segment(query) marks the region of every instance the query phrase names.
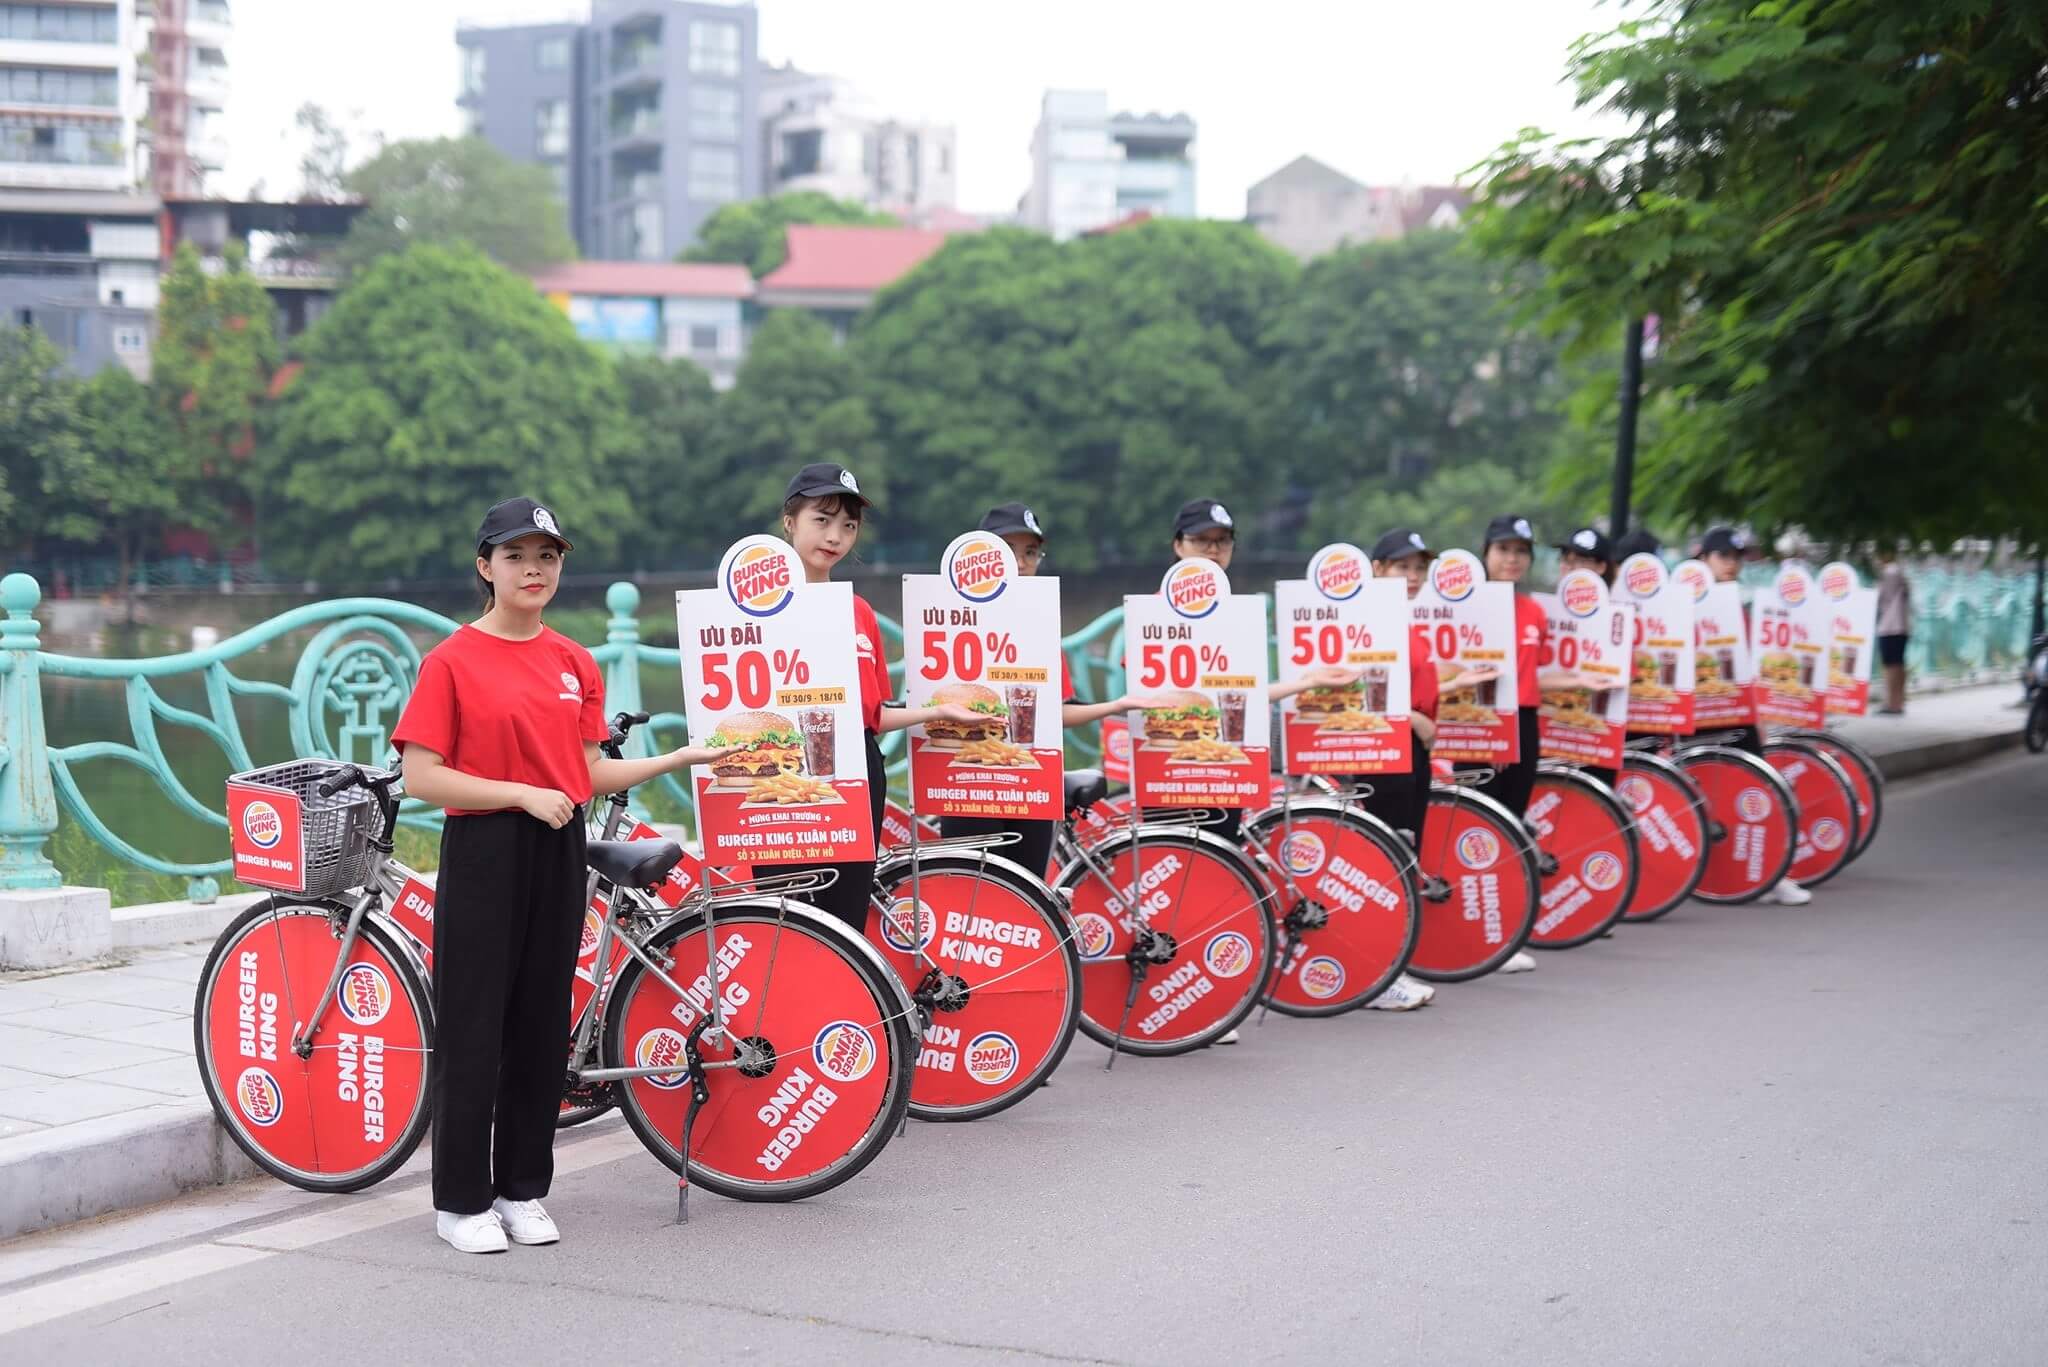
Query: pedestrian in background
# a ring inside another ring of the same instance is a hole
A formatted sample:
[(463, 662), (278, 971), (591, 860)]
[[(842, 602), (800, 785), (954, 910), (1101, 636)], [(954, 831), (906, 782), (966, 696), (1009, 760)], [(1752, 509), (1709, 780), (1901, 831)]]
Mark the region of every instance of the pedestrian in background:
[(1911, 588), (1895, 553), (1882, 555), (1878, 582), (1876, 630), (1879, 658), (1883, 672), (1885, 699), (1880, 715), (1897, 716), (1903, 714), (1906, 686), (1905, 654), (1911, 627)]

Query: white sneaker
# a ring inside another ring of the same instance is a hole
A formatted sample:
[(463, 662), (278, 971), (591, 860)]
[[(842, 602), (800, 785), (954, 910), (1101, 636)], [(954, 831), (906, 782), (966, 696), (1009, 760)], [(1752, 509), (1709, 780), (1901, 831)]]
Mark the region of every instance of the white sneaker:
[(1240, 1042), (1240, 1035), (1238, 1029), (1232, 1028), (1213, 1042), (1217, 1045), (1234, 1045)]
[(1812, 893), (1789, 878), (1779, 882), (1767, 897), (1782, 906), (1803, 906), (1812, 902)]
[(494, 1201), (492, 1211), (499, 1220), (512, 1241), (524, 1245), (540, 1245), (556, 1243), (560, 1238), (556, 1226), (537, 1200), (511, 1201), (499, 1198)]
[(476, 1214), (464, 1215), (443, 1211), (436, 1211), (436, 1234), (458, 1251), (477, 1254), (506, 1252), (508, 1247), (505, 1229), (494, 1209)]
[(1418, 981), (1402, 973), (1377, 996), (1365, 1005), (1370, 1009), (1397, 1011), (1405, 1011), (1417, 1009), (1427, 1004), (1434, 992)]
[(1525, 951), (1518, 951), (1507, 959), (1496, 971), (1503, 974), (1510, 974), (1532, 971), (1537, 967), (1537, 962), (1533, 955)]

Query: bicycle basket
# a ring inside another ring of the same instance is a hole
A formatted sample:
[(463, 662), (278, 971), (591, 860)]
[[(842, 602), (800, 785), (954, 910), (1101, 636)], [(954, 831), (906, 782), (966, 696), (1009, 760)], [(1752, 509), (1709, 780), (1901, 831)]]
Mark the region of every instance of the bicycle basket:
[[(374, 795), (357, 786), (326, 797), (318, 792), (318, 784), (352, 767), (332, 760), (310, 758), (233, 774), (227, 782), (228, 812), (235, 878), (252, 886), (315, 895), (330, 895), (363, 886), (377, 853), (371, 843), (382, 822)], [(380, 777), (388, 772), (361, 766), (367, 776)]]

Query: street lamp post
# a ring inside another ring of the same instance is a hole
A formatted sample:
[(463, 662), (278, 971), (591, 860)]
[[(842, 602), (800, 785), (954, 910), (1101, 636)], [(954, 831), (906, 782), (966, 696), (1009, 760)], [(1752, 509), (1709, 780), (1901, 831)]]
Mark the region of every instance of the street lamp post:
[(1609, 532), (1610, 537), (1618, 538), (1628, 531), (1629, 525), (1641, 384), (1645, 324), (1641, 317), (1630, 319), (1625, 329), (1619, 413)]

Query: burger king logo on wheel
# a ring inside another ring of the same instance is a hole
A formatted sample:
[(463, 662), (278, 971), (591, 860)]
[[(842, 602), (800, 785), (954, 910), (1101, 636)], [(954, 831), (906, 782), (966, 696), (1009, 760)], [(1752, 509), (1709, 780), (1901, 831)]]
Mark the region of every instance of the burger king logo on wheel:
[(961, 597), (973, 603), (986, 603), (998, 598), (1017, 573), (1014, 556), (1007, 544), (990, 534), (976, 532), (957, 538), (947, 550), (944, 560), (948, 582)]
[(1113, 924), (1105, 917), (1093, 911), (1076, 916), (1074, 939), (1079, 957), (1085, 960), (1103, 959), (1109, 955), (1114, 944), (1115, 934)]
[(1617, 792), (1627, 803), (1633, 814), (1640, 815), (1648, 811), (1655, 799), (1654, 789), (1649, 781), (1637, 775), (1624, 775), (1617, 784)]
[(244, 1070), (237, 1080), (234, 1091), (239, 1111), (252, 1125), (267, 1128), (275, 1124), (282, 1116), (283, 1102), (281, 1090), (277, 1081), (270, 1073), (259, 1067), (251, 1067)]
[(1012, 1037), (997, 1031), (986, 1031), (970, 1040), (966, 1047), (964, 1059), (965, 1071), (970, 1079), (984, 1086), (998, 1086), (1015, 1074), (1019, 1065), (1019, 1049)]
[(384, 973), (374, 965), (363, 961), (355, 961), (345, 970), (337, 988), (336, 1003), (348, 1020), (355, 1025), (367, 1027), (379, 1023), (388, 1012), (392, 1001), (392, 989)]
[(596, 909), (586, 909), (579, 944), (578, 961), (590, 958), (596, 949), (602, 925), (601, 919)]
[(1329, 956), (1318, 956), (1306, 960), (1301, 966), (1297, 976), (1303, 994), (1317, 1000), (1328, 1000), (1342, 990), (1346, 975), (1342, 964)]
[[(635, 1067), (657, 1067), (685, 1064), (687, 1039), (679, 1032), (665, 1026), (643, 1033), (634, 1048)], [(651, 1075), (640, 1080), (659, 1089), (670, 1090), (680, 1087), (688, 1080), (686, 1065), (683, 1071)]]
[(1320, 549), (1310, 561), (1309, 580), (1321, 595), (1333, 601), (1347, 601), (1357, 596), (1367, 578), (1367, 557), (1358, 547), (1345, 543), (1336, 543)]
[(1661, 561), (1653, 555), (1640, 553), (1628, 558), (1622, 566), (1621, 581), (1630, 595), (1640, 599), (1653, 597), (1663, 590), (1668, 575)]
[(248, 803), (242, 814), (243, 831), (247, 838), (260, 849), (270, 849), (278, 844), (283, 834), (283, 823), (280, 813), (270, 802), (259, 799)]
[(1254, 955), (1252, 943), (1247, 936), (1235, 931), (1226, 931), (1213, 936), (1204, 947), (1203, 961), (1210, 974), (1216, 978), (1230, 979), (1241, 975), (1251, 966)]
[(1605, 851), (1595, 851), (1582, 863), (1580, 874), (1582, 883), (1596, 891), (1603, 892), (1611, 891), (1623, 882), (1625, 871), (1623, 863), (1617, 856)]
[(1738, 795), (1735, 804), (1738, 815), (1746, 822), (1757, 823), (1764, 821), (1770, 814), (1771, 802), (1767, 793), (1759, 788), (1751, 787), (1743, 789)]
[(1815, 822), (1810, 832), (1810, 838), (1814, 846), (1823, 851), (1830, 853), (1841, 848), (1845, 841), (1846, 832), (1841, 822), (1831, 817), (1825, 817)]
[(1228, 580), (1219, 566), (1207, 560), (1186, 559), (1179, 562), (1169, 570), (1162, 583), (1161, 591), (1172, 610), (1183, 618), (1197, 621), (1213, 614), (1230, 591)]
[(820, 1071), (835, 1082), (848, 1083), (858, 1081), (870, 1072), (877, 1058), (877, 1049), (869, 1031), (854, 1022), (842, 1020), (829, 1023), (815, 1037), (813, 1050), (814, 1062)]
[(1280, 858), (1283, 868), (1296, 877), (1306, 877), (1317, 873), (1324, 865), (1327, 855), (1325, 844), (1320, 837), (1309, 831), (1296, 831), (1283, 841), (1280, 851)]
[(1492, 867), (1498, 861), (1501, 851), (1501, 844), (1497, 836), (1490, 830), (1475, 827), (1467, 830), (1460, 835), (1456, 843), (1456, 851), (1460, 862), (1473, 871), (1483, 871)]
[(930, 945), (936, 934), (936, 917), (929, 904), (900, 897), (891, 904), (883, 921), (882, 930), (883, 939), (891, 947), (906, 954), (918, 952)]
[(1570, 617), (1587, 619), (1602, 608), (1605, 596), (1604, 589), (1598, 576), (1587, 570), (1574, 570), (1564, 576), (1559, 585), (1558, 602)]
[(719, 570), (719, 581), (734, 605), (749, 616), (765, 618), (780, 613), (793, 599), (796, 585), (800, 580), (795, 553), (787, 543), (770, 536), (755, 536), (738, 541), (726, 553)]
[(1430, 570), (1430, 581), (1438, 596), (1446, 602), (1459, 602), (1471, 596), (1483, 578), (1470, 552), (1452, 551), (1446, 553), (1435, 561)]

